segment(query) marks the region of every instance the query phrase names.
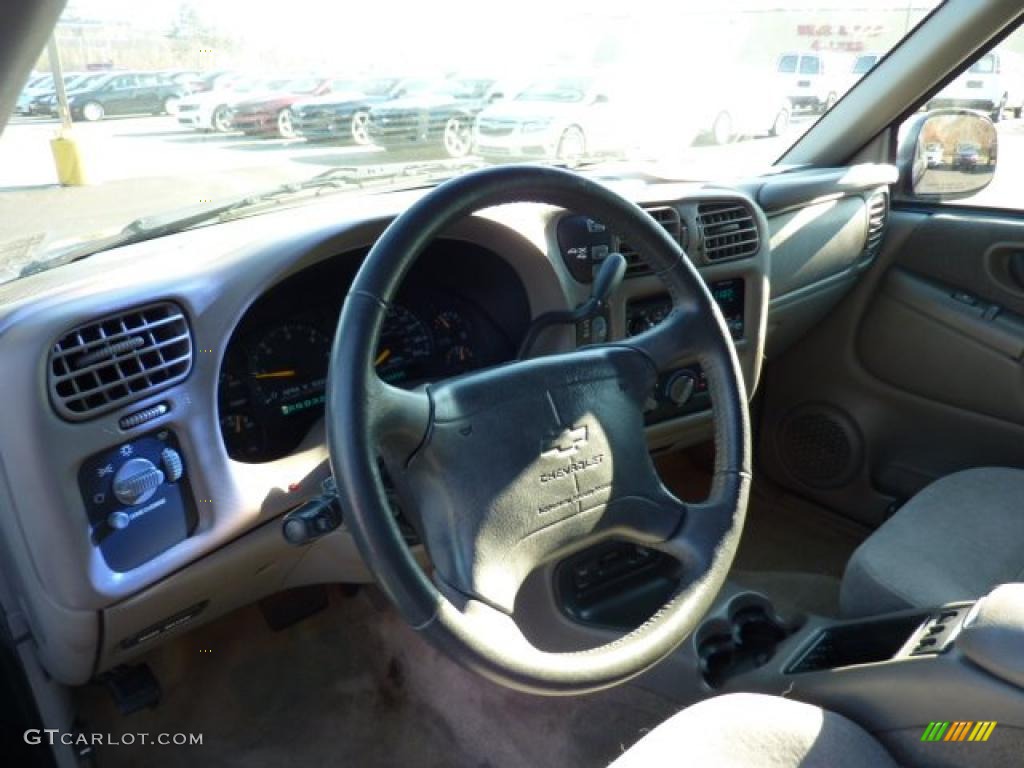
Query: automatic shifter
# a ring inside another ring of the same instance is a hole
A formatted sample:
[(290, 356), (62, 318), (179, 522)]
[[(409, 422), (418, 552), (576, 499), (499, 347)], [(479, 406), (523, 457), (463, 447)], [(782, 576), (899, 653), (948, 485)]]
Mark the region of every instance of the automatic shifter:
[(607, 300), (619, 287), (625, 274), (627, 263), (622, 253), (612, 252), (603, 260), (592, 285), (591, 297), (574, 310), (564, 310), (548, 312), (537, 317), (531, 325), (518, 351), (517, 359), (521, 360), (526, 358), (540, 334), (549, 327), (557, 325), (567, 325), (594, 318), (604, 310)]

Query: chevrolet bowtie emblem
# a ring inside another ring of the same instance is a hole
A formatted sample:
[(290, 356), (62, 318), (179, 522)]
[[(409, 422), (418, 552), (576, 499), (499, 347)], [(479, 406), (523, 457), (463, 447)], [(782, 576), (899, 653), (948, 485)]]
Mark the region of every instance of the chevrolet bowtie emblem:
[(542, 440), (541, 447), (541, 458), (558, 458), (573, 455), (580, 451), (587, 444), (588, 436), (588, 428), (585, 424), (581, 426), (565, 428), (555, 437)]

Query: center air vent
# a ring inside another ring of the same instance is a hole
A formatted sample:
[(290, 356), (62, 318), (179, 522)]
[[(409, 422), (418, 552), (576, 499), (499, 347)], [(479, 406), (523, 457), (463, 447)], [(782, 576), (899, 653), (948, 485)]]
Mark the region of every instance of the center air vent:
[(870, 259), (877, 255), (881, 247), (885, 232), (888, 214), (888, 195), (883, 192), (878, 192), (871, 197), (868, 202), (868, 230), (864, 253), (866, 258)]
[[(686, 248), (686, 229), (681, 221), (679, 212), (674, 208), (670, 207), (646, 208), (647, 213), (661, 225), (681, 247)], [(653, 273), (649, 265), (632, 246), (621, 240), (618, 243), (618, 251), (625, 257), (627, 264), (626, 277), (638, 276)]]
[(759, 238), (757, 226), (750, 209), (739, 201), (702, 202), (698, 207), (698, 220), (703, 233), (704, 256), (708, 262), (717, 262), (747, 257), (757, 253), (759, 246)]
[(188, 376), (192, 360), (192, 341), (187, 321), (181, 308), (170, 302), (161, 302), (103, 318), (75, 328), (62, 337), (51, 350), (48, 368), (49, 391), (55, 408), (61, 416), (73, 420), (87, 419), (170, 386)]

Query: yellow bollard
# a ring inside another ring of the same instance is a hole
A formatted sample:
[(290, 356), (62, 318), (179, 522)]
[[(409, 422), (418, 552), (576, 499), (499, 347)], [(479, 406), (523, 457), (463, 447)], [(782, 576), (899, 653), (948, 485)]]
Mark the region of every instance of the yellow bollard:
[(57, 172), (59, 183), (66, 186), (76, 186), (88, 184), (77, 142), (68, 134), (61, 133), (51, 140), (51, 148)]

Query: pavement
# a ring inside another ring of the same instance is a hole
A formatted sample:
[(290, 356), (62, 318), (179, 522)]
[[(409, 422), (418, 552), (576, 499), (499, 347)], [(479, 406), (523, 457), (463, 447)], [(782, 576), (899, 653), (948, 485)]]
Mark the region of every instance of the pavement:
[(16, 251), (75, 237), (87, 237), (125, 224), (139, 217), (239, 196), (303, 179), (338, 165), (378, 163), (382, 157), (380, 149), (310, 144), (301, 139), (290, 140), (198, 132), (177, 123), (174, 117), (109, 118), (97, 123), (74, 123), (73, 131), (90, 184), (82, 187), (60, 187), (48, 142), (58, 134), (58, 121), (38, 118), (14, 118), (0, 137), (0, 255), (0, 260)]

